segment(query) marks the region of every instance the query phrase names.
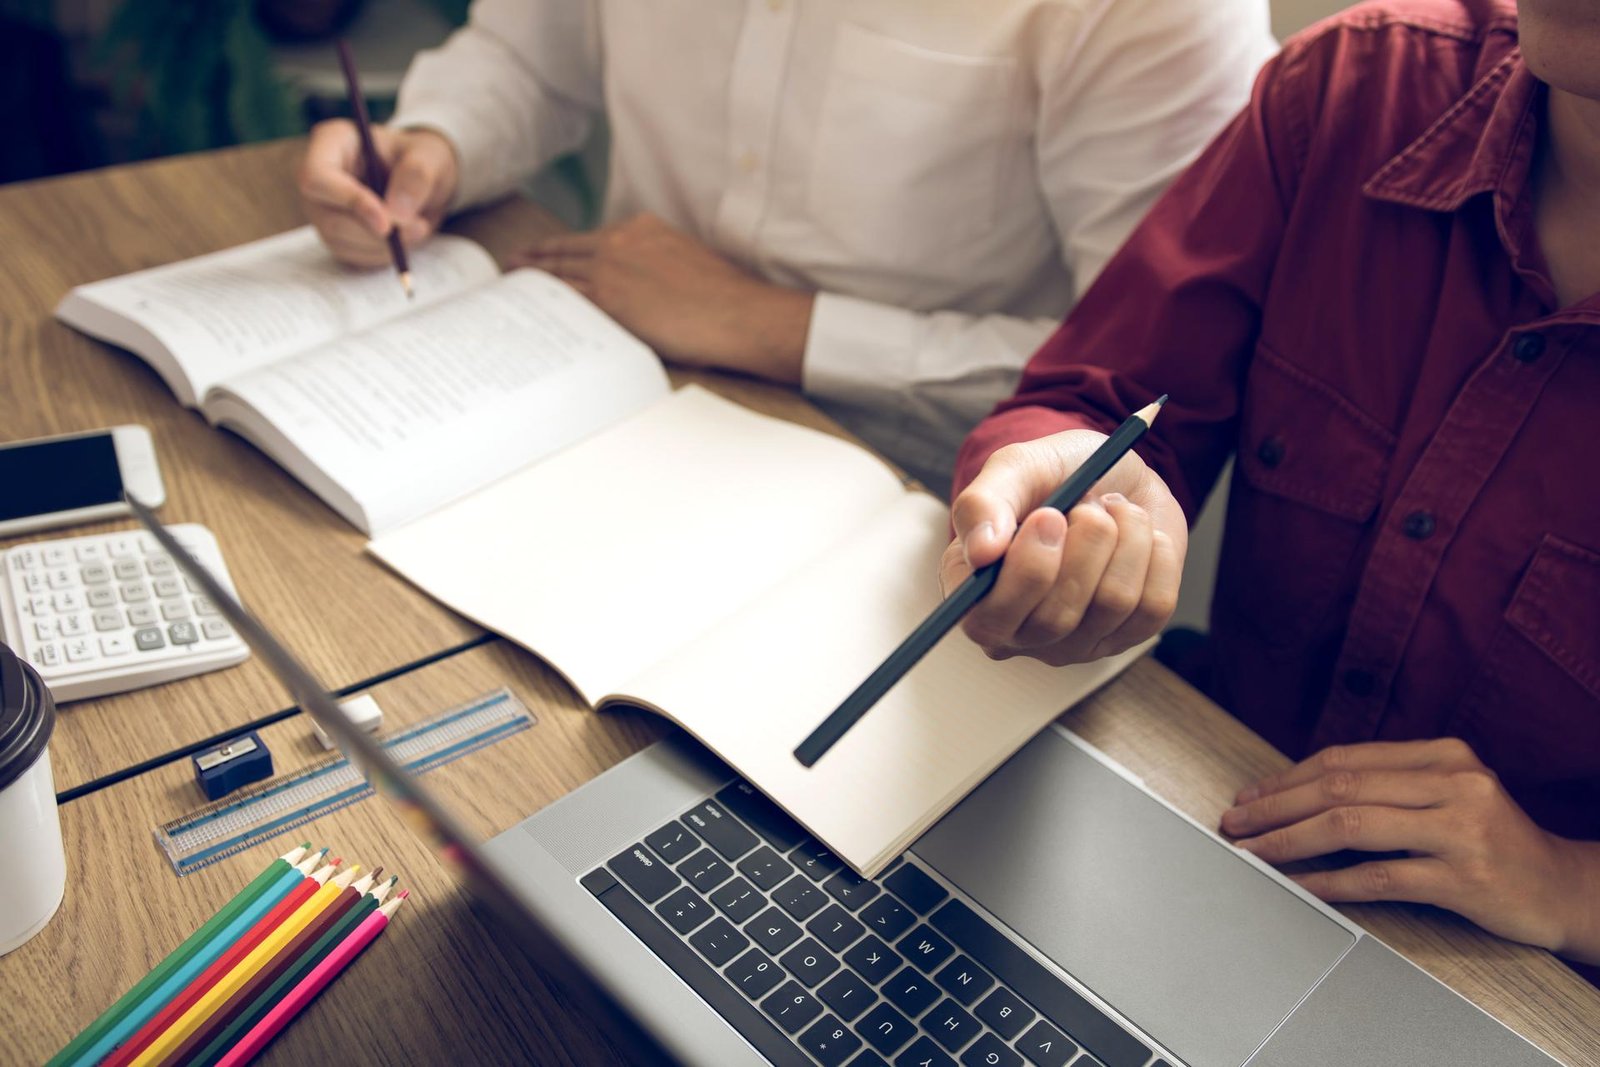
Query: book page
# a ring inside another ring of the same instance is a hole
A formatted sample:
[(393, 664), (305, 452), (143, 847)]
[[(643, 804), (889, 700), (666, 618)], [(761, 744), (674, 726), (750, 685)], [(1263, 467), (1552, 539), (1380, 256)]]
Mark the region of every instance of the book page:
[[(308, 226), (227, 250), (78, 287), (57, 311), (63, 320), (105, 340), (130, 347), (150, 361), (149, 337), (164, 347), (186, 378), (191, 396), (201, 398), (214, 385), (230, 377), (459, 293), (496, 277), (499, 270), (486, 250), (465, 238), (443, 235), (408, 253), (417, 299), (409, 302), (393, 269), (359, 270), (339, 265)], [(118, 321), (135, 327), (124, 332)]]
[(449, 301), (413, 312), (327, 346), (261, 367), (218, 388), (217, 397), (247, 408), (359, 503), (373, 533), (415, 518), (630, 415), (669, 393), (666, 375), (654, 353), (565, 284), (540, 271), (516, 271)]
[[(542, 656), (591, 702), (622, 687), (649, 664), (687, 654), (707, 630), (784, 579), (795, 567), (841, 539), (906, 492), (886, 465), (851, 443), (754, 412), (690, 386), (629, 420), (410, 525), (375, 540), (368, 548), (393, 568), (454, 609)], [(773, 649), (788, 653), (796, 649), (782, 634), (772, 634)]]
[(914, 493), (896, 502), (794, 571), (792, 576), (669, 658), (658, 661), (620, 691), (677, 721), (778, 803), (861, 874), (872, 876), (1062, 711), (1107, 681), (1146, 649), (1090, 665), (1055, 668), (1024, 657), (995, 663), (956, 627), (809, 770), (791, 752), (938, 604), (937, 566), (949, 538), (946, 507), (926, 494)]

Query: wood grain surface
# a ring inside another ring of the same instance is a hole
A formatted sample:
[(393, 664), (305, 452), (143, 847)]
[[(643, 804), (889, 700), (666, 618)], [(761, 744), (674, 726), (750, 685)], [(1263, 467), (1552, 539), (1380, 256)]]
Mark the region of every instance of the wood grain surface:
[[(385, 864), (417, 895), (371, 952), (270, 1050), (266, 1063), (319, 1062), (335, 1049), (352, 1063), (462, 1063), (623, 1064), (640, 1060), (606, 1035), (626, 1033), (623, 1021), (581, 1009), (468, 908), (448, 875), (381, 799), (370, 799), (180, 880), (150, 839), (152, 826), (193, 810), (204, 801), (184, 768), (169, 766), (73, 802), (61, 810), (69, 857), (69, 893), (60, 913), (36, 939), (0, 962), (0, 1062), (37, 1062), (62, 1045), (290, 843), (304, 838), (331, 845), (353, 861)], [(499, 641), (405, 675), (374, 690), (390, 730), (506, 684), (539, 717), (538, 725), (430, 773), (427, 782), (473, 830), (486, 836), (506, 828), (673, 728), (653, 716), (621, 710), (594, 714), (532, 657)], [(1238, 786), (1286, 763), (1270, 747), (1158, 665), (1147, 659), (1063, 720), (1139, 775), (1155, 790), (1206, 825), (1213, 825)], [(1575, 1067), (1600, 1065), (1600, 994), (1547, 953), (1510, 945), (1439, 913), (1403, 904), (1353, 908), (1348, 913), (1428, 970)], [(282, 769), (322, 755), (299, 716), (264, 732)]]

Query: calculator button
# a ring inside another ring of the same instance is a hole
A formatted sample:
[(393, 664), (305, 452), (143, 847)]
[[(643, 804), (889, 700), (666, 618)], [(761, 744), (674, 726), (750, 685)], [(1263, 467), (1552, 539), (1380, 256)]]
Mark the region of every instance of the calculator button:
[(156, 554), (163, 551), (158, 541), (150, 533), (142, 533), (138, 535), (138, 543), (141, 549), (145, 554), (150, 555)]
[(166, 642), (160, 629), (153, 627), (136, 630), (134, 634), (134, 643), (139, 651), (152, 651), (165, 647)]
[(96, 630), (100, 632), (121, 629), (124, 625), (121, 612), (113, 608), (97, 610), (93, 614), (93, 621)]
[(110, 582), (112, 578), (111, 569), (104, 563), (97, 562), (84, 565), (80, 569), (80, 575), (83, 582), (90, 585), (96, 585)]
[(150, 575), (155, 576), (171, 575), (176, 573), (176, 565), (171, 557), (164, 555), (157, 555), (149, 558), (146, 562), (146, 568)]
[(113, 566), (113, 571), (116, 578), (121, 581), (130, 581), (142, 577), (142, 571), (138, 562), (134, 560), (124, 558), (116, 561)]
[(130, 624), (137, 627), (154, 625), (158, 619), (157, 611), (153, 605), (144, 604), (131, 607), (127, 609), (127, 616)]
[[(193, 602), (194, 610), (197, 615), (208, 616), (218, 614), (218, 609), (212, 600), (206, 596), (196, 596)], [(687, 832), (678, 827), (679, 832), (686, 835)]]
[(103, 561), (106, 557), (103, 547), (100, 543), (93, 540), (78, 543), (75, 547), (75, 557), (81, 563)]
[(40, 554), (45, 567), (59, 568), (68, 563), (70, 559), (67, 548), (60, 546), (52, 546), (43, 549)]
[(82, 594), (75, 590), (69, 590), (56, 593), (51, 598), (52, 605), (57, 612), (74, 612), (82, 610), (86, 605)]
[(91, 658), (94, 653), (94, 648), (90, 639), (86, 637), (80, 637), (65, 641), (65, 654), (68, 662), (82, 662)]
[(170, 600), (162, 602), (161, 607), (162, 616), (167, 622), (189, 618), (190, 612), (188, 605), (182, 600)]
[(101, 636), (100, 643), (103, 656), (114, 657), (130, 653), (133, 649), (133, 642), (128, 636), (120, 634)]
[(174, 576), (156, 578), (152, 584), (156, 597), (164, 599), (178, 597), (183, 592), (180, 580)]
[(57, 636), (55, 622), (51, 619), (41, 619), (34, 623), (33, 631), (37, 639), (41, 641), (48, 641)]
[(193, 622), (177, 622), (168, 627), (168, 633), (172, 644), (176, 646), (194, 644), (199, 640), (198, 632)]
[(141, 582), (125, 582), (120, 587), (121, 597), (125, 603), (140, 603), (148, 600), (150, 596), (150, 589)]
[(210, 618), (202, 621), (201, 628), (204, 637), (210, 640), (222, 640), (231, 636), (231, 632), (226, 622), (220, 619)]
[(114, 607), (117, 603), (116, 590), (108, 586), (97, 586), (87, 590), (86, 597), (87, 602), (91, 608), (99, 608)]
[(49, 596), (44, 594), (35, 594), (28, 597), (28, 613), (34, 616), (38, 617), (50, 614), (52, 610)]
[(58, 632), (63, 637), (77, 637), (86, 633), (89, 627), (87, 618), (81, 614), (62, 615), (57, 621)]
[(39, 558), (37, 550), (28, 546), (12, 550), (10, 554), (11, 565), (13, 572), (19, 572), (31, 569), (39, 565)]
[(33, 652), (34, 660), (39, 666), (52, 667), (59, 665), (62, 661), (61, 648), (52, 642), (38, 646)]
[(44, 592), (49, 588), (44, 571), (31, 571), (24, 574), (22, 580), (24, 590), (31, 595)]
[(110, 538), (105, 543), (107, 553), (110, 557), (115, 558), (127, 557), (137, 554), (138, 550), (136, 540), (131, 536), (123, 535)]

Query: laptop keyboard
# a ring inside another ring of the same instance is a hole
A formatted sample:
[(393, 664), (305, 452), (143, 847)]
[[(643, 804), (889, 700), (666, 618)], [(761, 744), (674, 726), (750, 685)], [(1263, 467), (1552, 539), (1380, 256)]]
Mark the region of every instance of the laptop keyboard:
[(585, 875), (580, 883), (772, 1064), (865, 1067), (1144, 1067), (1152, 1055), (1147, 1047), (908, 859), (902, 860), (877, 880), (863, 880), (749, 785), (737, 781)]

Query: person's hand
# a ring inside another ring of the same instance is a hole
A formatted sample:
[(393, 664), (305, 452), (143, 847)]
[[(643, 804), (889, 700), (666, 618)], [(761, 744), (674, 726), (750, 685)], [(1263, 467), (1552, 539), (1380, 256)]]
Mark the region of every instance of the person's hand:
[(963, 630), (994, 659), (1024, 654), (1054, 665), (1088, 661), (1121, 652), (1157, 634), (1174, 612), (1187, 540), (1185, 516), (1165, 483), (1133, 452), (1122, 458), (1068, 514), (1039, 506), (1105, 439), (1104, 433), (1076, 430), (998, 449), (951, 507), (955, 537), (941, 561), (940, 586), (947, 596), (974, 570), (1006, 556), (994, 587), (964, 618)]
[(447, 138), (432, 130), (373, 126), (373, 141), (390, 170), (386, 194), (382, 199), (365, 184), (366, 169), (357, 128), (350, 120), (334, 119), (314, 126), (298, 175), (298, 187), (306, 214), (336, 258), (350, 265), (371, 268), (389, 263), (388, 234), (397, 225), (402, 242), (408, 247), (420, 244), (436, 232), (457, 189), (458, 166), (453, 146)]
[(1242, 848), (1275, 865), (1345, 850), (1407, 853), (1404, 857), (1375, 859), (1344, 868), (1291, 875), (1300, 885), (1324, 900), (1336, 902), (1391, 900), (1432, 904), (1455, 911), (1495, 934), (1583, 959), (1600, 960), (1600, 844), (1563, 839), (1540, 829), (1517, 805), (1464, 741), (1449, 738), (1424, 741), (1359, 744), (1327, 748), (1289, 769), (1241, 791), (1220, 825)]
[(542, 269), (562, 278), (667, 359), (685, 364), (734, 370), (789, 384), (799, 383), (814, 294), (771, 284), (751, 275), (694, 238), (648, 213), (595, 231), (565, 234), (541, 241), (512, 261)]

